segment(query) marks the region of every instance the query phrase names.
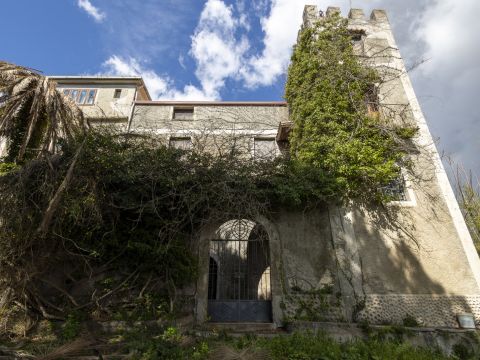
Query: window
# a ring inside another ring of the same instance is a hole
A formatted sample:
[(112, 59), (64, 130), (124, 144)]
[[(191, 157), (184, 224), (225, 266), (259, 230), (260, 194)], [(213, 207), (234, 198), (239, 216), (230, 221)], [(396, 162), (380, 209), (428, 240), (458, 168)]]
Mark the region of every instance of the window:
[(365, 96), (365, 102), (367, 110), (367, 114), (372, 117), (378, 118), (379, 114), (378, 90), (377, 86), (371, 85), (367, 91), (366, 95)]
[(381, 189), (384, 195), (388, 196), (394, 201), (408, 201), (407, 196), (405, 180), (404, 176), (400, 173), (398, 177), (393, 180), (387, 185), (382, 188)]
[(80, 90), (78, 97), (78, 102), (79, 104), (83, 104), (85, 101), (87, 93), (87, 90), (83, 89), (84, 90)]
[(266, 160), (270, 160), (276, 157), (277, 146), (275, 138), (254, 138), (254, 148), (253, 150), (255, 159)]
[(169, 141), (169, 145), (170, 147), (178, 149), (187, 151), (192, 149), (193, 145), (190, 137), (171, 137)]
[(353, 45), (354, 45), (358, 43), (364, 38), (365, 34), (366, 33), (362, 30), (354, 30), (350, 32), (351, 41)]
[(5, 103), (8, 99), (8, 94), (5, 93), (0, 91), (0, 106), (4, 105)]
[(94, 103), (95, 98), (96, 94), (96, 90), (89, 90), (89, 91), (88, 95), (89, 94), (87, 99), (86, 104), (89, 104), (90, 105)]
[(174, 108), (173, 111), (173, 120), (193, 120), (194, 110), (193, 106), (188, 108), (182, 107), (178, 108)]
[(121, 96), (122, 90), (120, 89), (115, 89), (114, 96), (115, 99), (119, 99)]
[(68, 97), (69, 97), (79, 105), (90, 105), (94, 104), (96, 94), (97, 90), (95, 89), (63, 89), (63, 94)]

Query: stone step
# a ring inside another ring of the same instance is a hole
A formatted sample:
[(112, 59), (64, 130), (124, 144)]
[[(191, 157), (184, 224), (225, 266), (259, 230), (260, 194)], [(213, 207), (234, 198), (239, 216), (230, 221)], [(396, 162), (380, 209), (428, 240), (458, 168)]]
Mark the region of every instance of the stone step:
[(247, 334), (254, 334), (258, 337), (272, 337), (280, 335), (289, 334), (285, 329), (277, 327), (274, 323), (206, 323), (196, 332), (197, 336), (206, 337), (218, 336), (219, 332), (223, 332), (232, 337), (241, 337)]
[(240, 333), (257, 333), (277, 331), (279, 328), (273, 323), (234, 323), (230, 322), (226, 323), (214, 322), (209, 322), (211, 323), (204, 324), (203, 328), (208, 331), (222, 331)]

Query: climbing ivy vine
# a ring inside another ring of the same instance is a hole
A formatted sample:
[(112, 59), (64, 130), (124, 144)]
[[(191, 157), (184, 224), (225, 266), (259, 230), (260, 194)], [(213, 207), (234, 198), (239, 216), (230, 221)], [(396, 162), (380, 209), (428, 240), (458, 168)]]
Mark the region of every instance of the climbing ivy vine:
[(292, 158), (296, 161), (324, 173), (334, 186), (331, 190), (341, 199), (385, 200), (380, 189), (399, 176), (400, 166), (409, 166), (405, 160), (408, 152), (407, 142), (416, 134), (416, 127), (396, 124), (392, 119), (379, 116), (376, 92), (382, 81), (380, 74), (374, 68), (364, 65), (354, 53), (351, 34), (347, 26), (347, 20), (337, 16), (321, 19), (315, 26), (303, 29), (300, 34), (298, 43), (294, 49), (285, 90), (285, 97), (289, 105), (291, 119), (294, 124), (292, 133), (290, 137)]

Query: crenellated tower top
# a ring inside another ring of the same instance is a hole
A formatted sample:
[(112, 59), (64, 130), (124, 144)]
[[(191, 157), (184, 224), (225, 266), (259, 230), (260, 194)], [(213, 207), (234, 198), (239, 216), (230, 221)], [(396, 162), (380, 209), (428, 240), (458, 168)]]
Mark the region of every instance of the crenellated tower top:
[[(324, 17), (329, 17), (335, 14), (341, 14), (340, 8), (331, 6), (324, 12), (318, 9), (317, 5), (306, 5), (304, 9), (303, 20), (304, 26), (308, 26), (312, 24), (316, 21)], [(372, 11), (369, 19), (366, 19), (363, 9), (355, 9), (351, 8), (348, 14), (348, 19), (355, 21), (361, 21), (371, 23), (372, 25), (378, 23), (388, 23), (388, 18), (386, 14), (385, 10), (376, 9)]]

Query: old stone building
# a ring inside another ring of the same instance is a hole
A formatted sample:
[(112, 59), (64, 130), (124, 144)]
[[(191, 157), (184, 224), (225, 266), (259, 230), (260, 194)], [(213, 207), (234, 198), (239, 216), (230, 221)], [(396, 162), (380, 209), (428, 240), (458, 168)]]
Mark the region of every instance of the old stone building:
[[(299, 212), (284, 208), (274, 216), (243, 219), (228, 219), (207, 225), (197, 237), (200, 272), (197, 284), (189, 290), (196, 302), (192, 311), (197, 322), (266, 322), (278, 327), (291, 320), (355, 321), (366, 320), (372, 324), (399, 323), (411, 316), (423, 325), (457, 327), (457, 314), (472, 313), (480, 322), (480, 262), (415, 95), (384, 10), (374, 10), (368, 19), (361, 10), (352, 9), (348, 15), (349, 27), (352, 31), (355, 50), (373, 66), (393, 69), (397, 75), (378, 89), (380, 104), (396, 104), (419, 128), (419, 135), (415, 139), (418, 153), (414, 155), (415, 167), (423, 175), (414, 181), (405, 175), (393, 190), (399, 199), (384, 206), (399, 210), (399, 227), (389, 227), (381, 216), (372, 216), (370, 211), (354, 205), (342, 208), (330, 206)], [(222, 151), (233, 146), (254, 159), (281, 155), (285, 148), (290, 127), (288, 104), (281, 102), (197, 102), (151, 101), (141, 78), (54, 77), (59, 89), (76, 100), (92, 123), (111, 123), (126, 132), (155, 134), (169, 145), (185, 149), (202, 146), (211, 151)], [(338, 8), (329, 8), (324, 15), (314, 6), (305, 6), (303, 26), (310, 26), (317, 21), (338, 12)]]

